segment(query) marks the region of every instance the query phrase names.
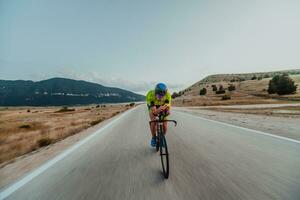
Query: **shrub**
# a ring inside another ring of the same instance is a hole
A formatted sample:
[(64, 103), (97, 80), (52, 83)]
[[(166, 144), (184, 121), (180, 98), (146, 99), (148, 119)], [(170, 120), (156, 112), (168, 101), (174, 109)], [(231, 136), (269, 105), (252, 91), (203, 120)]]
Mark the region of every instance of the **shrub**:
[(216, 94), (224, 94), (225, 92), (225, 90), (222, 84), (221, 86), (220, 84), (219, 89), (220, 90), (216, 91)]
[(53, 141), (51, 138), (47, 137), (43, 138), (42, 138), (37, 141), (39, 147), (47, 146), (51, 144)]
[(251, 79), (252, 80), (256, 80), (257, 78), (255, 74)]
[(231, 98), (231, 96), (227, 95), (223, 95), (225, 96), (222, 96), (221, 100), (230, 100)]
[(180, 96), (178, 93), (175, 92), (171, 95), (172, 97), (174, 99)]
[(212, 85), (213, 91), (217, 91), (217, 86), (216, 85)]
[(265, 73), (264, 78), (269, 78), (271, 76), (267, 74), (266, 75)]
[(19, 126), (19, 128), (28, 129), (32, 128), (30, 127), (32, 126), (25, 124), (27, 125), (23, 125)]
[(66, 106), (64, 106), (59, 110), (55, 112), (64, 112), (75, 111), (75, 109), (70, 109)]
[(27, 112), (31, 112), (29, 108), (27, 111)]
[(93, 126), (103, 121), (105, 119), (101, 118), (90, 122), (90, 125)]
[(234, 91), (236, 89), (235, 85), (230, 85), (228, 88), (229, 91)]
[(100, 106), (101, 105), (96, 105), (96, 108), (99, 108)]
[(280, 75), (275, 75), (269, 82), (268, 93), (271, 94), (272, 94), (276, 93), (280, 95), (291, 94), (295, 93), (297, 88), (297, 85), (295, 85), (295, 82), (290, 78), (288, 74), (284, 74)]
[(258, 80), (262, 80), (263, 78), (264, 77), (260, 76), (259, 75)]
[(206, 95), (207, 91), (207, 89), (206, 88), (202, 88), (200, 91), (199, 95)]
[(113, 113), (112, 116), (115, 116), (119, 114), (120, 112), (121, 111), (117, 111)]
[(132, 107), (136, 104), (133, 102), (128, 105), (131, 107)]

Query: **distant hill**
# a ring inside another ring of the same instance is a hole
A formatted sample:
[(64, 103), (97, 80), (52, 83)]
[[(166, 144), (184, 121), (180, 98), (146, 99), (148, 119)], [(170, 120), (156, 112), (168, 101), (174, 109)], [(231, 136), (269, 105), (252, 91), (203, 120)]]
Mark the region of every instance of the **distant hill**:
[[(300, 69), (295, 70), (289, 70), (270, 72), (247, 73), (241, 74), (221, 74), (211, 75), (199, 81), (183, 90), (173, 94), (173, 97), (177, 97), (173, 101), (173, 105), (182, 106), (192, 106), (215, 105), (247, 104), (266, 103), (275, 103), (279, 100), (292, 101), (300, 101)], [(280, 95), (274, 94), (270, 95), (267, 91), (269, 82), (272, 77), (278, 74), (282, 74), (284, 73), (290, 74), (290, 76), (298, 86), (295, 94), (287, 95)], [(225, 91), (224, 93), (217, 93), (214, 91), (214, 87), (219, 88), (221, 85)], [(203, 90), (204, 87), (206, 90), (206, 95), (200, 95), (200, 90)], [(231, 98), (227, 100), (224, 100), (224, 95)], [(233, 88), (235, 89), (229, 89), (229, 87)]]
[(16, 80), (17, 81), (7, 80), (0, 80), (0, 106), (43, 106), (66, 105), (86, 104), (111, 103), (116, 103), (136, 101), (142, 101), (146, 98), (142, 95), (141, 95), (122, 89), (111, 87), (106, 87), (102, 85), (85, 81), (62, 78), (52, 78), (50, 79), (36, 82), (32, 81)]
[(300, 74), (300, 69), (295, 69), (291, 70), (286, 70), (267, 72), (257, 72), (251, 73), (231, 74), (220, 74), (210, 75), (201, 80), (197, 82), (185, 89), (179, 92), (179, 93), (184, 94), (185, 92), (189, 91), (193, 88), (207, 83), (228, 82), (240, 82), (254, 79), (258, 79), (269, 78), (274, 76), (280, 74), (286, 73), (290, 75), (295, 75)]
[(251, 73), (231, 74), (219, 74), (211, 75), (206, 77), (200, 81), (192, 85), (198, 85), (204, 83), (212, 83), (225, 81), (226, 82), (237, 82), (241, 81), (250, 80), (256, 77), (258, 79), (273, 77), (273, 76), (285, 73), (292, 75), (300, 74), (300, 69), (296, 69), (292, 70), (286, 70), (267, 72), (259, 72)]

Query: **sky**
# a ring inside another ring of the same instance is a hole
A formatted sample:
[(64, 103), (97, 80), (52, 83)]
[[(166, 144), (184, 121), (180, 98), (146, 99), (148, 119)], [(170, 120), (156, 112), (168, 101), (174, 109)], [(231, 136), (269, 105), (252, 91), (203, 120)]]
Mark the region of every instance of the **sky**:
[(36, 81), (54, 77), (63, 77), (90, 81), (109, 86), (119, 87), (143, 94), (148, 90), (153, 88), (157, 82), (165, 82), (172, 92), (187, 87), (208, 75), (219, 73), (240, 73), (264, 71), (269, 71), (300, 68), (300, 1), (296, 0), (225, 0), (192, 0), (188, 1), (174, 0), (37, 0), (0, 0), (0, 79), (11, 80), (23, 79)]

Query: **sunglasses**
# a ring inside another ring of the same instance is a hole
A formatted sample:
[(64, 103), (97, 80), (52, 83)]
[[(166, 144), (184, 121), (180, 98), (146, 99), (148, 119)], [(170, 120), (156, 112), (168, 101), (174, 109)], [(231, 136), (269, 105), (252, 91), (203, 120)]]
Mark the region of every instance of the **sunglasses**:
[(159, 93), (157, 95), (156, 93), (156, 97), (159, 99), (162, 99), (165, 95), (167, 93)]

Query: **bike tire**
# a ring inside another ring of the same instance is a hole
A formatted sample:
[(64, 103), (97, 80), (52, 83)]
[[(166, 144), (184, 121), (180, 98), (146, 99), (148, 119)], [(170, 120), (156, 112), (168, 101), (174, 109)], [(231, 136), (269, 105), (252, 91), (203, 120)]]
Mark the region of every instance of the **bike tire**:
[(164, 177), (167, 179), (168, 179), (169, 175), (169, 157), (167, 144), (165, 136), (162, 133), (160, 137), (160, 141), (162, 144), (163, 145), (159, 145), (161, 160), (163, 172)]
[(156, 150), (158, 153), (159, 149), (159, 138), (160, 137), (156, 136), (157, 140), (156, 138)]

